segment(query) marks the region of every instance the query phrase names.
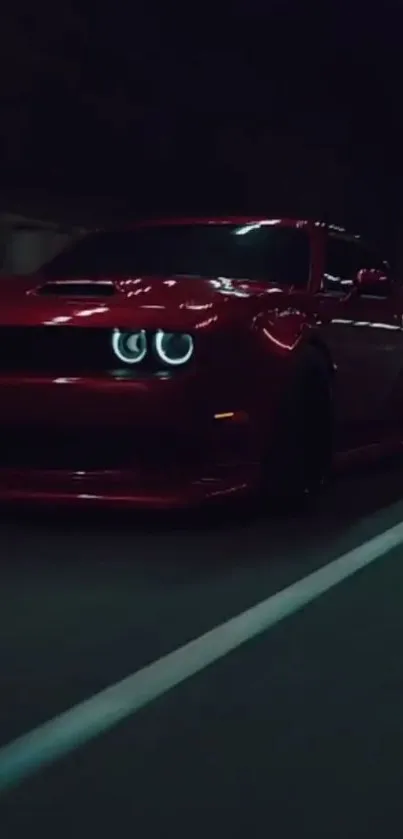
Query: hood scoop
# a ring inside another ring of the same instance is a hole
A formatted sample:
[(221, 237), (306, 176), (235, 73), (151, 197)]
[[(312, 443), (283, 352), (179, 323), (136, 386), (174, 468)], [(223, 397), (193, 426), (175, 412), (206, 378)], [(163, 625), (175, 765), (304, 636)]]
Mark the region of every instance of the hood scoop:
[(49, 281), (35, 290), (35, 294), (42, 296), (53, 297), (86, 298), (100, 298), (113, 296), (116, 292), (116, 287), (112, 281), (105, 281), (101, 280), (97, 281), (81, 280), (66, 280), (62, 281)]

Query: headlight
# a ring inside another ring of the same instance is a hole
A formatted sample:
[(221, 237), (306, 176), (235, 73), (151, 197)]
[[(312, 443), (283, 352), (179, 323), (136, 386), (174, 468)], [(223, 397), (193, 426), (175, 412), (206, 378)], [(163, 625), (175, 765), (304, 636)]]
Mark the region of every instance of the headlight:
[(172, 366), (179, 366), (188, 362), (193, 355), (194, 347), (193, 339), (191, 335), (184, 333), (173, 333), (160, 330), (155, 336), (154, 343), (157, 356), (166, 364)]
[(147, 341), (146, 332), (143, 330), (135, 332), (122, 332), (118, 329), (115, 329), (112, 336), (112, 347), (115, 354), (121, 361), (127, 364), (137, 364), (144, 360), (147, 353)]

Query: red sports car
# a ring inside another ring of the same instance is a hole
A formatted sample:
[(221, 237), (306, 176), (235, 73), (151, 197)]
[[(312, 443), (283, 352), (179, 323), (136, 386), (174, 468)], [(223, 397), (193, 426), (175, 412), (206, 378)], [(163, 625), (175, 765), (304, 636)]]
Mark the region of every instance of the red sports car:
[(384, 261), (358, 237), (317, 221), (258, 218), (192, 219), (143, 223), (124, 229), (95, 232), (78, 241), (43, 268), (40, 274), (0, 280), (0, 497), (4, 500), (102, 502), (153, 508), (185, 506), (232, 494), (259, 492), (268, 500), (301, 496), (320, 487), (332, 467), (356, 454), (379, 454), (401, 448), (403, 412), (403, 292)]

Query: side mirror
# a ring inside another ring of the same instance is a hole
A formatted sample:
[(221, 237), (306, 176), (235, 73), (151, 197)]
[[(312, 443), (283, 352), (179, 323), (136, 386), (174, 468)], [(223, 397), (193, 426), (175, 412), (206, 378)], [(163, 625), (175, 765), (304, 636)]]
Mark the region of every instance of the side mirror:
[(377, 269), (361, 269), (357, 274), (354, 282), (354, 286), (359, 294), (366, 294), (376, 296), (386, 296), (389, 294), (391, 287), (391, 282), (385, 266), (385, 270)]

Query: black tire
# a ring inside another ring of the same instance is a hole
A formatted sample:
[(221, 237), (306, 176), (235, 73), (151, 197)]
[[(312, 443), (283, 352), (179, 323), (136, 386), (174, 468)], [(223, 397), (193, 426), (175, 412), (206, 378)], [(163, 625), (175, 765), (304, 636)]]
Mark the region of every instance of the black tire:
[(301, 353), (297, 361), (278, 415), (277, 427), (263, 459), (262, 482), (262, 499), (273, 508), (285, 508), (300, 507), (319, 493), (330, 474), (332, 458), (333, 415), (332, 392), (332, 377), (326, 361), (318, 350), (307, 346)]

